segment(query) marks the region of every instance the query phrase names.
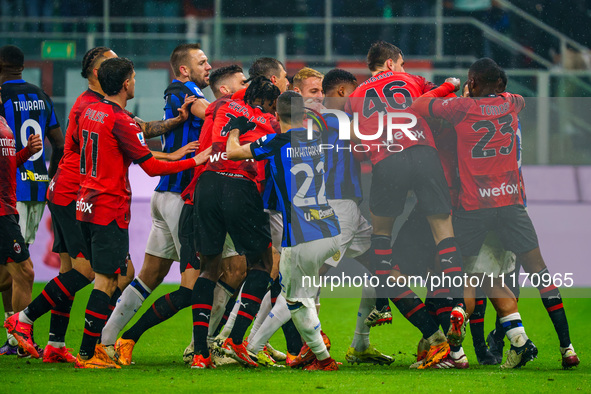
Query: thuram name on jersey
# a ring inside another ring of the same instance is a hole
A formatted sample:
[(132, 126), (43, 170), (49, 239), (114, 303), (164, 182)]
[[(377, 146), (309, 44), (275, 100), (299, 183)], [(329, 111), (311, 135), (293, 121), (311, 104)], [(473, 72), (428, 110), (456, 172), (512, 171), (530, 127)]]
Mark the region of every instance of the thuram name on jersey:
[(27, 111), (40, 110), (44, 110), (46, 109), (44, 100), (29, 100), (27, 101), (14, 101), (13, 103), (15, 111)]

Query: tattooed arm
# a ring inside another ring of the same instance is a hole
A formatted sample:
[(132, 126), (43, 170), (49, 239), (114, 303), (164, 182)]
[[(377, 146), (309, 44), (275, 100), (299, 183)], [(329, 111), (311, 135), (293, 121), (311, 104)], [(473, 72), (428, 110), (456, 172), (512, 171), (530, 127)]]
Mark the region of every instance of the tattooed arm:
[(186, 95), (183, 105), (178, 110), (179, 114), (177, 117), (165, 120), (146, 122), (136, 116), (134, 120), (140, 125), (146, 139), (159, 136), (175, 128), (180, 125), (188, 119), (190, 112), (190, 106), (198, 99), (194, 96), (187, 97)]

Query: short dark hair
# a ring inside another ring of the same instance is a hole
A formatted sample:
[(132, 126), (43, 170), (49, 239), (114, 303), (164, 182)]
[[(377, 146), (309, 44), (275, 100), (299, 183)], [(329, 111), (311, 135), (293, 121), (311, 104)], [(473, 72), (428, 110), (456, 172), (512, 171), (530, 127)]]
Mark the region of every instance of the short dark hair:
[(382, 66), (389, 58), (396, 62), (400, 56), (403, 56), (402, 52), (399, 48), (392, 44), (385, 41), (380, 40), (372, 44), (368, 52), (367, 57), (367, 64), (370, 71), (376, 71), (378, 67)]
[(324, 77), (322, 84), (322, 88), (325, 94), (335, 88), (339, 85), (345, 83), (351, 84), (357, 86), (358, 84), (356, 77), (348, 71), (341, 69), (336, 68), (329, 71)]
[(104, 61), (101, 65), (98, 71), (98, 80), (104, 93), (108, 96), (113, 96), (120, 92), (123, 87), (124, 82), (132, 76), (134, 70), (134, 66), (132, 61), (126, 58), (112, 58)]
[(304, 114), (305, 113), (303, 97), (298, 93), (294, 91), (286, 91), (277, 98), (277, 113), (281, 120), (287, 123), (296, 124), (303, 122)]
[(232, 76), (238, 73), (243, 73), (243, 69), (239, 66), (235, 64), (230, 65), (222, 67), (214, 70), (210, 73), (209, 78), (209, 82), (211, 90), (216, 92), (219, 88), (227, 78)]
[(173, 73), (176, 77), (180, 75), (179, 69), (181, 65), (187, 61), (189, 54), (191, 50), (200, 50), (201, 48), (200, 43), (189, 43), (187, 44), (182, 44), (176, 47), (173, 51), (170, 57), (170, 62)]
[(268, 57), (264, 57), (256, 59), (249, 69), (249, 80), (253, 80), (255, 78), (259, 76), (263, 76), (269, 79), (274, 75), (279, 76), (282, 69), (285, 70), (283, 63), (276, 59)]
[(482, 58), (475, 61), (470, 67), (468, 74), (481, 84), (488, 86), (495, 84), (499, 84), (501, 81), (501, 69), (495, 61), (489, 58)]
[(86, 52), (83, 58), (82, 63), (82, 69), (81, 74), (83, 78), (87, 79), (91, 74), (97, 63), (100, 59), (104, 58), (104, 53), (111, 51), (111, 49), (107, 47), (102, 46), (93, 48)]
[(506, 73), (504, 69), (500, 69), (500, 81), (498, 90), (500, 94), (501, 93), (504, 92), (506, 89), (508, 78)]
[(279, 88), (273, 84), (270, 80), (263, 76), (259, 76), (253, 79), (250, 84), (245, 93), (244, 102), (253, 107), (255, 100), (260, 99), (263, 105), (267, 101), (271, 102), (275, 101), (280, 94)]
[(0, 61), (5, 65), (21, 71), (24, 67), (24, 54), (21, 49), (16, 46), (12, 45), (7, 45), (0, 48)]

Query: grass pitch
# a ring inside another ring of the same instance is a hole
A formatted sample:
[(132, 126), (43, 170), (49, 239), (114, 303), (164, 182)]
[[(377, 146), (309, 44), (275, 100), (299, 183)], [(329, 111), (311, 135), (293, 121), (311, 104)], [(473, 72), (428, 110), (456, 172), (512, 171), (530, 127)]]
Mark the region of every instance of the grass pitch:
[[(215, 370), (196, 371), (184, 366), (181, 353), (190, 341), (192, 324), (190, 309), (183, 310), (177, 316), (147, 332), (139, 341), (134, 350), (135, 365), (118, 370), (75, 370), (72, 365), (44, 364), (39, 360), (28, 360), (5, 356), (0, 357), (0, 392), (144, 392), (185, 391), (228, 392), (244, 391), (257, 392), (309, 392), (319, 390), (350, 392), (400, 391), (441, 392), (591, 392), (591, 371), (587, 355), (591, 353), (591, 344), (586, 340), (591, 318), (591, 300), (586, 298), (567, 298), (580, 296), (582, 290), (572, 289), (563, 291), (564, 303), (569, 320), (572, 340), (582, 363), (577, 369), (562, 371), (557, 338), (550, 320), (535, 292), (525, 289), (520, 300), (520, 310), (528, 335), (539, 348), (539, 356), (520, 370), (501, 371), (498, 366), (478, 366), (469, 332), (463, 346), (471, 363), (469, 370), (409, 370), (408, 366), (415, 360), (416, 345), (421, 334), (394, 310), (394, 324), (371, 329), (371, 342), (380, 350), (395, 357), (396, 361), (391, 366), (348, 365), (343, 357), (352, 340), (359, 300), (350, 298), (327, 298), (323, 300), (320, 315), (324, 330), (332, 340), (331, 355), (343, 364), (337, 373), (308, 372), (286, 368), (256, 369), (245, 369), (237, 365), (222, 366)], [(76, 295), (71, 322), (67, 337), (67, 344), (76, 354), (82, 337), (84, 309), (90, 292), (90, 287)], [(35, 337), (40, 345), (45, 345), (48, 333), (49, 319), (49, 313), (35, 323)], [(158, 297), (177, 288), (172, 285), (162, 285), (150, 297), (132, 322)], [(494, 313), (490, 303), (485, 321), (486, 334), (494, 325)], [(280, 331), (270, 341), (277, 349), (284, 349), (284, 340)], [(41, 292), (43, 284), (35, 284), (34, 296)], [(0, 340), (4, 343), (4, 334), (0, 334)]]

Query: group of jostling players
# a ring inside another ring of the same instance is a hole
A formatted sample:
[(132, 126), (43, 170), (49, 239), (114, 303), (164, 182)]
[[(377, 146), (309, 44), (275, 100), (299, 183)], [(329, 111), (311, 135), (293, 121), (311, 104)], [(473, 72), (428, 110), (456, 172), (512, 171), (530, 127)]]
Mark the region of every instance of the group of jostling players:
[[(460, 98), (454, 93), (461, 88), (459, 78), (449, 78), (441, 87), (405, 72), (402, 51), (390, 43), (379, 41), (370, 47), (366, 60), (372, 76), (359, 86), (356, 77), (344, 69), (333, 69), (325, 75), (308, 67), (298, 71), (290, 84), (284, 65), (274, 58), (259, 58), (251, 65), (246, 79), (241, 67), (232, 65), (213, 70), (198, 44), (183, 44), (174, 49), (170, 59), (174, 79), (165, 91), (165, 120), (145, 122), (124, 109), (135, 93), (134, 63), (105, 47), (93, 48), (84, 55), (81, 75), (88, 80), (88, 89), (78, 97), (69, 115), (66, 133), (63, 138), (50, 99), (42, 90), (22, 80), (24, 53), (14, 45), (0, 48), (0, 80), (2, 87), (1, 157), (5, 166), (0, 187), (0, 289), (12, 288), (12, 302), (5, 303), (8, 338), (1, 354), (18, 353), (48, 362), (72, 362), (78, 368), (119, 368), (132, 363), (132, 352), (142, 333), (191, 305), (194, 336), (183, 357), (194, 368), (214, 368), (231, 358), (248, 367), (273, 366), (279, 361), (308, 370), (338, 370), (338, 364), (329, 354), (331, 344), (318, 319), (319, 289), (303, 280), (325, 274), (345, 256), (354, 258), (371, 272), (377, 285), (363, 287), (353, 342), (344, 357), (351, 363), (390, 364), (395, 360), (369, 344), (370, 327), (392, 322), (390, 302), (422, 333), (414, 368), (469, 368), (462, 345), (468, 320), (479, 364), (502, 364), (505, 335), (511, 343), (503, 368), (518, 368), (537, 357), (538, 350), (526, 334), (516, 303), (519, 287), (501, 281), (502, 276), (523, 267), (530, 275), (549, 276), (527, 209), (520, 167), (520, 127), (518, 115), (524, 106), (523, 97), (506, 92), (507, 75), (492, 59), (484, 58), (472, 63)], [(128, 252), (131, 193), (127, 171), (132, 162), (160, 180), (151, 201), (152, 225), (141, 270), (136, 278)], [(50, 209), (55, 237), (53, 251), (60, 254), (61, 271), (32, 302), (33, 265), (27, 253), (46, 200)], [(539, 281), (538, 291), (558, 334), (563, 368), (578, 366), (559, 290), (551, 281)], [(95, 281), (86, 309), (83, 339), (77, 358), (66, 349), (65, 338), (75, 293)], [(180, 261), (181, 281), (178, 289), (157, 299), (132, 327), (118, 336), (152, 291), (161, 283), (174, 261)], [(414, 274), (448, 276), (448, 284), (429, 291), (424, 302), (398, 278)], [(372, 181), (369, 195), (371, 226), (359, 210), (362, 194), (360, 161), (372, 161)], [(49, 342), (43, 350), (33, 340), (33, 321), (51, 310)], [(497, 312), (497, 325), (485, 342), (483, 320), (488, 297)], [(392, 228), (412, 193), (417, 202), (393, 243)], [(281, 327), (286, 338), (287, 354), (274, 349), (267, 341)], [(49, 173), (45, 167), (41, 142), (46, 134), (54, 147)], [(163, 152), (150, 152), (144, 139), (161, 136)], [(21, 177), (29, 168), (49, 183), (45, 184)], [(201, 92), (209, 85), (216, 99), (210, 104)], [(473, 288), (465, 276), (483, 278), (491, 277)], [(393, 128), (390, 123), (402, 118), (412, 123)]]

